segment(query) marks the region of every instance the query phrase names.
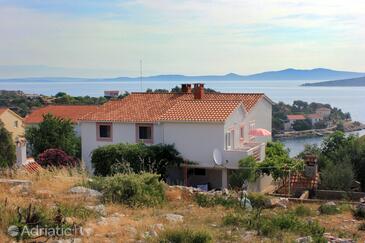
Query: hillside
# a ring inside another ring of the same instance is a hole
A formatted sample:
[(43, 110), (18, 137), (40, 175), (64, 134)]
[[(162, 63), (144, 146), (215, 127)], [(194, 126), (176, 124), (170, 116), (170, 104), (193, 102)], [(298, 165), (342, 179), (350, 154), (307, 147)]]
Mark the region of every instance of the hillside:
[[(275, 81), (286, 80), (323, 80), (340, 79), (357, 78), (365, 75), (365, 73), (341, 71), (319, 68), (309, 70), (295, 69), (290, 68), (285, 70), (264, 72), (250, 75), (241, 75), (233, 73), (229, 73), (224, 75), (201, 75), (195, 76), (172, 74), (162, 75), (144, 76), (142, 81), (178, 81), (182, 82), (207, 81), (221, 81), (254, 80), (271, 80)], [(125, 76), (113, 78), (84, 78), (62, 77), (41, 77), (32, 77), (16, 78), (0, 79), (0, 84), (2, 81), (7, 82), (39, 81), (42, 82), (62, 81), (67, 82), (77, 82), (84, 81), (88, 82), (97, 81), (139, 81), (141, 77), (125, 77)], [(2, 76), (0, 71), (0, 77)]]
[(338, 80), (321, 82), (313, 83), (306, 83), (301, 86), (315, 86), (334, 87), (354, 87), (365, 86), (365, 77), (361, 77), (359, 78), (355, 78)]

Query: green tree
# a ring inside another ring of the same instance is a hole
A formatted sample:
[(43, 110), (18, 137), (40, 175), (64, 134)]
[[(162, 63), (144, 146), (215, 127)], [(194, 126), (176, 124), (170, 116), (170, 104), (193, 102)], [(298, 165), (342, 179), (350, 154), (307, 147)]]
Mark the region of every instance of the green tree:
[(11, 133), (6, 130), (2, 121), (0, 121), (0, 168), (8, 167), (13, 165), (16, 160), (15, 147), (14, 143), (11, 136)]
[(293, 129), (296, 131), (300, 131), (312, 129), (312, 125), (310, 120), (308, 119), (304, 119), (306, 120), (298, 120), (293, 123)]
[(56, 117), (50, 114), (46, 114), (43, 118), (44, 120), (38, 126), (30, 128), (26, 130), (26, 138), (28, 142), (31, 146), (33, 155), (37, 157), (41, 153), (48, 149), (54, 148), (55, 149), (60, 149), (64, 151), (69, 155), (74, 156), (80, 156), (80, 139), (76, 136), (73, 125), (71, 121)]
[(249, 182), (254, 182), (257, 178), (258, 177), (257, 170), (257, 164), (255, 159), (252, 155), (248, 157), (244, 158), (239, 161), (239, 169), (232, 172), (232, 173), (229, 178), (229, 183), (232, 188), (241, 188), (245, 180)]

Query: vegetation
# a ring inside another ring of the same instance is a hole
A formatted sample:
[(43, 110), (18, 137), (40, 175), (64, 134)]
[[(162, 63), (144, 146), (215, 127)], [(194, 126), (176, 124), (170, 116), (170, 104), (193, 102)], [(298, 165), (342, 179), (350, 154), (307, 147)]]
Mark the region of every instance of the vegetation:
[(312, 210), (308, 207), (302, 204), (298, 206), (294, 209), (294, 214), (297, 216), (301, 217), (308, 216), (312, 216), (313, 214)]
[(321, 214), (331, 215), (340, 213), (342, 211), (335, 205), (327, 204), (323, 204), (318, 208), (320, 209), (318, 209)]
[(304, 119), (306, 120), (298, 120), (293, 123), (293, 129), (296, 131), (301, 131), (308, 130), (313, 128), (312, 125), (311, 121), (308, 119)]
[(15, 145), (11, 135), (5, 128), (1, 120), (0, 123), (0, 168), (8, 167), (13, 165), (16, 160)]
[(338, 131), (325, 138), (320, 146), (306, 146), (305, 150), (297, 157), (304, 158), (305, 154), (315, 154), (318, 158), (319, 169), (321, 173), (321, 182), (320, 187), (323, 189), (350, 191), (353, 181), (356, 180), (361, 183), (361, 190), (365, 192), (365, 177), (363, 176), (365, 173), (365, 139), (350, 135), (351, 136), (347, 136), (342, 132)]
[(159, 174), (162, 178), (166, 179), (168, 168), (172, 166), (178, 166), (183, 163), (183, 159), (173, 145), (161, 144), (156, 145), (134, 144), (124, 144), (107, 145), (96, 149), (92, 152), (92, 163), (95, 169), (95, 174), (103, 176), (111, 175), (117, 173), (123, 173), (129, 170), (136, 173), (139, 173), (143, 171)]
[(32, 127), (26, 130), (26, 138), (31, 147), (31, 151), (36, 158), (41, 153), (48, 149), (58, 149), (62, 150), (68, 154), (68, 155), (80, 157), (81, 156), (80, 152), (81, 148), (80, 143), (80, 139), (76, 136), (73, 125), (71, 121), (56, 117), (50, 114), (46, 114), (43, 118), (44, 118), (43, 122), (39, 123), (39, 125), (35, 127)]
[(163, 233), (159, 238), (159, 242), (162, 243), (208, 243), (213, 242), (213, 239), (211, 235), (208, 231), (202, 230), (182, 229), (174, 229), (172, 230), (168, 230)]
[(261, 215), (263, 211), (257, 210), (250, 213), (248, 212), (237, 212), (226, 215), (223, 219), (223, 225), (229, 225), (243, 227), (249, 230), (256, 230), (260, 236), (261, 235), (268, 237), (278, 237), (284, 232), (293, 232), (302, 235), (307, 235), (312, 236), (315, 242), (326, 242), (323, 237), (325, 229), (319, 225), (317, 221), (306, 221), (299, 219), (296, 215), (292, 213), (288, 213), (276, 214), (270, 216), (266, 215)]
[(238, 202), (237, 198), (231, 197), (225, 197), (216, 195), (214, 196), (209, 196), (205, 194), (196, 194), (194, 197), (194, 201), (201, 207), (212, 207), (217, 206), (219, 205), (224, 207), (229, 208), (239, 207), (240, 205), (239, 200)]
[(303, 159), (297, 158), (290, 158), (289, 151), (285, 148), (283, 144), (279, 142), (269, 142), (266, 147), (266, 152), (265, 160), (259, 163), (251, 156), (243, 159), (239, 161), (239, 169), (233, 172), (229, 179), (231, 188), (239, 188), (243, 185), (244, 181), (251, 182), (255, 181), (259, 176), (264, 175), (270, 175), (276, 180), (284, 177), (288, 175), (289, 171), (293, 172), (302, 170), (304, 165)]
[(37, 161), (41, 166), (46, 167), (52, 167), (69, 166), (73, 167), (79, 165), (79, 160), (73, 157), (68, 155), (63, 151), (59, 149), (47, 149), (42, 153), (38, 156), (38, 160)]
[[(309, 103), (299, 100), (295, 100), (292, 105), (286, 104), (282, 102), (277, 103), (273, 105), (273, 109), (272, 128), (274, 134), (284, 130), (284, 126), (283, 122), (287, 119), (287, 115), (292, 114), (310, 114), (315, 113), (316, 109), (322, 107), (330, 108), (331, 112), (330, 117), (327, 119), (335, 123), (344, 120), (352, 118), (349, 113), (344, 113), (342, 110), (335, 107), (332, 107), (328, 104), (314, 103), (316, 102)], [(304, 130), (312, 128), (312, 125), (306, 121), (298, 121), (294, 123), (295, 126), (294, 130)], [(324, 128), (323, 124), (317, 124), (318, 128)]]
[(159, 176), (154, 174), (146, 173), (137, 174), (131, 173), (133, 174), (117, 174), (113, 176), (109, 177), (96, 177), (88, 183), (88, 186), (96, 190), (103, 192), (104, 200), (110, 202), (116, 202), (120, 203), (125, 204), (132, 207), (151, 206), (155, 206), (163, 203), (165, 199), (164, 184), (163, 182), (159, 181)]

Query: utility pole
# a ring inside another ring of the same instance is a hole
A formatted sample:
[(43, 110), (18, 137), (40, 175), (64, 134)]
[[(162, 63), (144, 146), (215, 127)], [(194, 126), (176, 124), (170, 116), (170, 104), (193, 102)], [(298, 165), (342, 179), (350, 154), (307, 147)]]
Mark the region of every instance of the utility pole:
[(142, 87), (142, 60), (140, 60), (140, 91), (143, 92)]

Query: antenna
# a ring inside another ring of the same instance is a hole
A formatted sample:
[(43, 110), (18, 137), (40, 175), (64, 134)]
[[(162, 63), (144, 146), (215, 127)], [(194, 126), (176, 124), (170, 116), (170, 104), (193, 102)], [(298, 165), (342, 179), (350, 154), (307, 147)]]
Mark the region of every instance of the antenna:
[(140, 60), (140, 91), (143, 92), (142, 87), (142, 60)]

